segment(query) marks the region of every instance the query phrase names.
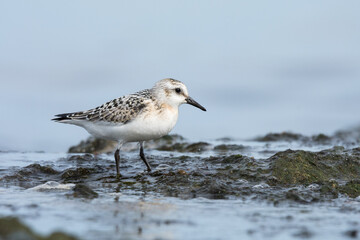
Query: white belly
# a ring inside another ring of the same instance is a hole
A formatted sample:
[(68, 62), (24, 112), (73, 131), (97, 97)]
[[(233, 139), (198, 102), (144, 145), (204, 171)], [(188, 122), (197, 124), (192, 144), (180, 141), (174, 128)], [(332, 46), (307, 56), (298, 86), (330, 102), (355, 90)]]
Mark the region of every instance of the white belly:
[(126, 142), (132, 142), (145, 141), (158, 138), (168, 134), (172, 130), (176, 123), (178, 118), (178, 109), (167, 109), (161, 112), (148, 112), (125, 124), (111, 124), (103, 122), (88, 122), (81, 124), (88, 132), (96, 137), (101, 138), (108, 139), (125, 143)]

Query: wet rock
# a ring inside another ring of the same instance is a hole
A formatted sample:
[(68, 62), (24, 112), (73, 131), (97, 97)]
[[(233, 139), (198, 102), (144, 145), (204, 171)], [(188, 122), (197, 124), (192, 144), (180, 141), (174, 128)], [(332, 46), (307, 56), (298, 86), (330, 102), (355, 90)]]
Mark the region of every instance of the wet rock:
[(16, 218), (8, 217), (4, 217), (6, 218), (0, 218), (0, 236), (4, 239), (41, 239), (39, 235), (35, 234), (30, 228), (23, 224)]
[(336, 149), (332, 149), (319, 152), (309, 152), (301, 150), (294, 151), (292, 150), (287, 150), (276, 154), (270, 158), (271, 162), (272, 175), (275, 176), (279, 183), (283, 185), (306, 184), (321, 182), (327, 182), (333, 179), (350, 180), (358, 178), (360, 173), (360, 166), (359, 157), (347, 154), (348, 153), (336, 153)]
[(340, 187), (340, 192), (346, 194), (350, 197), (355, 198), (359, 196), (360, 196), (360, 180), (352, 180), (348, 182), (345, 185)]
[[(269, 185), (285, 187), (298, 186), (309, 186), (315, 183), (320, 187), (314, 188), (308, 188), (306, 193), (311, 195), (315, 199), (320, 197), (327, 199), (337, 198), (340, 193), (345, 194), (350, 197), (355, 198), (360, 195), (360, 154), (355, 150), (346, 150), (342, 147), (334, 147), (334, 148), (317, 152), (311, 152), (299, 150), (295, 151), (291, 150), (280, 152), (269, 158), (270, 162), (271, 175), (277, 180), (268, 181)], [(300, 193), (306, 192), (301, 189)], [(297, 199), (292, 199), (296, 201)]]
[(292, 142), (298, 142), (305, 146), (318, 145), (328, 145), (332, 144), (336, 142), (334, 138), (335, 137), (324, 135), (326, 134), (319, 134), (311, 136), (306, 136), (299, 134), (288, 132), (283, 132), (281, 133), (270, 133), (262, 137), (259, 137), (254, 139), (255, 141), (266, 142), (275, 142), (279, 141)]
[(171, 134), (162, 137), (158, 139), (152, 140), (147, 142), (147, 144), (151, 147), (155, 148), (159, 146), (168, 145), (172, 145), (176, 143), (185, 141), (185, 138), (180, 135), (176, 134)]
[(21, 170), (18, 173), (24, 176), (27, 176), (31, 174), (31, 175), (36, 174), (56, 174), (59, 172), (55, 170), (52, 167), (48, 166), (43, 166), (39, 164), (32, 164), (25, 167)]
[(91, 189), (91, 188), (86, 185), (82, 184), (75, 184), (77, 185), (73, 188), (73, 192), (72, 196), (78, 198), (80, 198), (93, 199), (98, 197), (98, 193), (97, 193)]
[(78, 145), (70, 147), (68, 151), (70, 153), (103, 153), (112, 152), (113, 150), (116, 146), (116, 142), (102, 139), (98, 139), (93, 137), (89, 137), (86, 141), (81, 141)]
[(192, 144), (186, 143), (177, 143), (170, 145), (163, 145), (156, 148), (156, 150), (163, 151), (168, 151), (187, 152), (201, 152), (206, 151), (211, 149), (211, 145), (209, 143), (203, 142), (199, 142), (195, 143), (190, 143)]
[(183, 151), (185, 148), (187, 144), (185, 143), (176, 143), (172, 144), (168, 145), (169, 144), (163, 145), (156, 147), (156, 150), (163, 151), (174, 151), (183, 152)]
[(209, 150), (209, 146), (212, 146), (208, 143), (204, 142), (198, 142), (196, 143), (190, 144), (186, 146), (183, 152), (200, 152), (204, 151)]
[(216, 141), (223, 142), (227, 142), (234, 141), (234, 139), (230, 137), (223, 137), (221, 138), (217, 138)]
[[(205, 142), (201, 142), (191, 143), (185, 142), (185, 138), (176, 134), (171, 135), (167, 135), (157, 139), (145, 142), (145, 147), (148, 149), (155, 149), (161, 151), (166, 151), (189, 152), (201, 152), (206, 151), (211, 149), (211, 145)], [(116, 142), (110, 141), (90, 137), (86, 140), (81, 142), (77, 145), (72, 147), (67, 151), (70, 153), (108, 153), (112, 152), (116, 147)], [(139, 148), (135, 146), (130, 144), (125, 145), (122, 149), (126, 151), (131, 151)]]
[(302, 239), (305, 239), (313, 237), (314, 234), (307, 229), (305, 228), (302, 229), (298, 232), (294, 234), (294, 236)]
[(55, 232), (53, 233), (46, 238), (44, 239), (47, 240), (74, 240), (78, 239), (73, 236), (60, 232)]
[(329, 199), (334, 199), (338, 197), (339, 195), (339, 185), (335, 180), (331, 180), (328, 182), (324, 182), (320, 188), (319, 191), (321, 195), (326, 197)]
[[(116, 178), (114, 163), (112, 155), (104, 157), (87, 154), (74, 155), (59, 160), (60, 166), (73, 166), (60, 172), (55, 171), (51, 166), (31, 165), (15, 171), (14, 176), (21, 176), (20, 182), (31, 182), (32, 187), (52, 180), (61, 183), (82, 183), (86, 182), (87, 186), (77, 185), (78, 189), (69, 196), (93, 199), (97, 193), (92, 190), (92, 186), (114, 189), (154, 193), (166, 196), (170, 196), (183, 198), (204, 197), (212, 199), (241, 198), (265, 200), (275, 204), (288, 201), (304, 204), (320, 201), (330, 200), (345, 195), (355, 198), (359, 195), (360, 163), (360, 148), (350, 149), (340, 146), (317, 152), (298, 150), (289, 150), (278, 152), (269, 158), (259, 159), (241, 154), (232, 154), (242, 150), (242, 145), (221, 144), (215, 147), (206, 142), (188, 143), (180, 136), (168, 136), (152, 142), (152, 147), (167, 151), (188, 152), (199, 152), (215, 149), (204, 154), (166, 154), (156, 151), (149, 152), (148, 159), (152, 167), (152, 172), (144, 171), (144, 164), (139, 158), (137, 152), (123, 152), (120, 164), (122, 178)], [(310, 141), (328, 141), (327, 136), (320, 136)], [(214, 155), (209, 157), (209, 153)]]
[(57, 175), (59, 172), (55, 170), (50, 166), (43, 166), (39, 164), (32, 164), (6, 175), (2, 177), (0, 177), (0, 182), (4, 184), (5, 185), (11, 184), (18, 185), (23, 187), (28, 188), (32, 187), (42, 182), (43, 181), (42, 179), (46, 176), (51, 180), (55, 179)]
[(287, 150), (287, 151), (278, 153), (271, 157), (272, 163), (272, 174), (277, 180), (279, 184), (287, 185), (302, 184), (308, 184), (316, 182), (325, 181), (328, 177), (323, 170), (327, 166), (320, 162), (316, 154), (308, 152), (302, 151), (298, 151)]
[(240, 154), (234, 154), (236, 155), (225, 156), (227, 157), (222, 157), (220, 158), (222, 163), (239, 163), (243, 161), (245, 158), (245, 160), (247, 159), (248, 161), (248, 157), (245, 156)]
[(246, 149), (247, 149), (247, 147), (242, 145), (230, 144), (220, 144), (222, 145), (218, 145), (214, 147), (214, 150), (217, 151), (221, 152), (234, 151), (240, 151)]
[(349, 230), (344, 233), (344, 234), (349, 237), (352, 238), (357, 238), (358, 236), (358, 230)]
[(91, 175), (97, 173), (105, 171), (98, 166), (93, 166), (95, 167), (82, 167), (67, 169), (61, 174), (61, 179), (62, 179), (66, 181), (72, 180), (70, 181), (80, 181), (83, 179), (89, 178)]
[(259, 170), (260, 166), (255, 159), (240, 155), (231, 155), (226, 157), (190, 158), (183, 162), (184, 165), (180, 168), (179, 164), (169, 163), (170, 160), (176, 163), (180, 163), (177, 158), (161, 159), (162, 163), (170, 167), (161, 168), (148, 174), (139, 174), (136, 178), (137, 184), (125, 185), (126, 179), (121, 180), (121, 187), (134, 190), (138, 189), (160, 193), (166, 196), (170, 196), (183, 198), (204, 197), (212, 199), (225, 199), (231, 196), (247, 196), (257, 191), (252, 189), (247, 185), (255, 184), (259, 180), (265, 180), (264, 170)]
[(280, 133), (270, 133), (262, 137), (258, 137), (253, 140), (258, 141), (265, 142), (274, 141), (296, 141), (301, 140), (305, 137), (300, 134), (297, 134), (289, 132), (284, 132)]
[(290, 142), (295, 141), (299, 142), (304, 145), (308, 146), (315, 145), (339, 145), (348, 146), (352, 147), (360, 145), (360, 126), (354, 128), (346, 130), (341, 130), (332, 135), (326, 135), (321, 133), (316, 135), (310, 136), (306, 136), (299, 134), (289, 132), (275, 133), (270, 133), (264, 136), (258, 137), (253, 140), (257, 141), (266, 142), (279, 141), (283, 141)]
[(360, 143), (360, 126), (355, 127), (350, 129), (337, 131), (333, 136), (337, 141), (337, 142), (341, 142), (345, 144), (346, 145), (358, 146)]
[(94, 161), (96, 160), (93, 154), (90, 154), (86, 153), (88, 154), (74, 155), (70, 156), (66, 159), (69, 161), (76, 162), (87, 162)]
[(232, 184), (227, 184), (223, 181), (220, 181), (216, 179), (208, 178), (203, 182), (201, 183), (201, 187), (200, 187), (194, 191), (197, 195), (205, 197), (212, 199), (227, 199), (229, 195), (234, 195), (236, 194), (234, 190), (236, 190), (230, 185)]
[(4, 218), (0, 218), (0, 239), (17, 240), (72, 240), (76, 240), (77, 238), (67, 234), (59, 232), (55, 232), (50, 235), (51, 236), (44, 237), (39, 235), (32, 230), (16, 218), (12, 217), (2, 217)]
[(287, 191), (285, 195), (285, 198), (288, 200), (296, 202), (303, 204), (314, 202), (314, 200), (313, 196), (304, 194), (304, 192), (298, 191), (296, 189), (292, 189), (288, 191)]
[(180, 135), (174, 134), (170, 135), (167, 135), (159, 139), (155, 140), (149, 141), (146, 143), (148, 147), (161, 151), (166, 151), (187, 152), (201, 152), (206, 151), (211, 149), (211, 145), (210, 144), (205, 142), (201, 142), (191, 143), (185, 142), (186, 139)]
[[(112, 153), (116, 147), (117, 143), (113, 141), (98, 139), (90, 136), (87, 140), (82, 141), (77, 145), (70, 147), (68, 151), (70, 153), (97, 153), (95, 154), (104, 153)], [(176, 134), (170, 134), (172, 135), (167, 135), (157, 139), (145, 142), (145, 147), (149, 149), (157, 149), (167, 151), (171, 151), (171, 149), (177, 149), (185, 139), (181, 136)], [(134, 150), (138, 148), (135, 144), (126, 144), (122, 149), (126, 151), (130, 151)]]
[(324, 144), (322, 145), (331, 144), (333, 140), (331, 137), (324, 134), (317, 134), (319, 135), (315, 135), (311, 137), (311, 140), (316, 143), (319, 144)]

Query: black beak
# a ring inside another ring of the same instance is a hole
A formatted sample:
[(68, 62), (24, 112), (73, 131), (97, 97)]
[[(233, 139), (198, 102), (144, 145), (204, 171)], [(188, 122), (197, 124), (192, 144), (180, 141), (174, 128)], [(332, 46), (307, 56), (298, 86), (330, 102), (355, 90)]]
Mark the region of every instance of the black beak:
[(193, 99), (190, 97), (189, 97), (185, 99), (187, 103), (196, 107), (204, 111), (206, 111), (206, 109)]

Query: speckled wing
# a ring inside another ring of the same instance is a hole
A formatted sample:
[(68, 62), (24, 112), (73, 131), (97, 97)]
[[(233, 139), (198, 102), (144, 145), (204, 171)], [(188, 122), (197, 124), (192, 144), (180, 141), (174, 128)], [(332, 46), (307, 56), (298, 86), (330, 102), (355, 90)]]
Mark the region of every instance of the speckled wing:
[(108, 102), (100, 106), (90, 110), (82, 112), (68, 113), (56, 115), (55, 121), (70, 120), (77, 120), (98, 121), (102, 121), (112, 123), (122, 123), (124, 124), (132, 120), (137, 116), (143, 111), (145, 111), (147, 106), (152, 99), (151, 91), (148, 89), (136, 93), (118, 98)]

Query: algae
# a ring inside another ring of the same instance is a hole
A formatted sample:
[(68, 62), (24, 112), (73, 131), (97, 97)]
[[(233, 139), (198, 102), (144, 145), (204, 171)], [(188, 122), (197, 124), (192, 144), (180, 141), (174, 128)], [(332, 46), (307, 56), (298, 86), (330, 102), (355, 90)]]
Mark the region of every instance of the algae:
[(360, 180), (352, 180), (348, 182), (343, 186), (339, 187), (339, 191), (344, 194), (346, 194), (350, 197), (355, 198), (359, 196), (360, 196)]
[(0, 239), (15, 239), (38, 240), (76, 240), (77, 238), (73, 236), (60, 232), (55, 232), (50, 235), (45, 237), (40, 235), (36, 233), (32, 230), (26, 225), (21, 222), (18, 218), (12, 217), (3, 217), (1, 218), (0, 219)]
[(308, 184), (320, 182), (327, 182), (333, 179), (338, 179), (342, 181), (349, 181), (353, 179), (359, 178), (360, 170), (360, 165), (359, 156), (352, 155), (344, 151), (341, 153), (336, 153), (339, 149), (337, 148), (316, 152), (309, 152), (301, 150), (293, 151), (294, 150), (289, 150), (277, 153), (270, 158), (271, 162), (272, 175), (277, 179), (278, 183), (283, 185), (304, 184)]

